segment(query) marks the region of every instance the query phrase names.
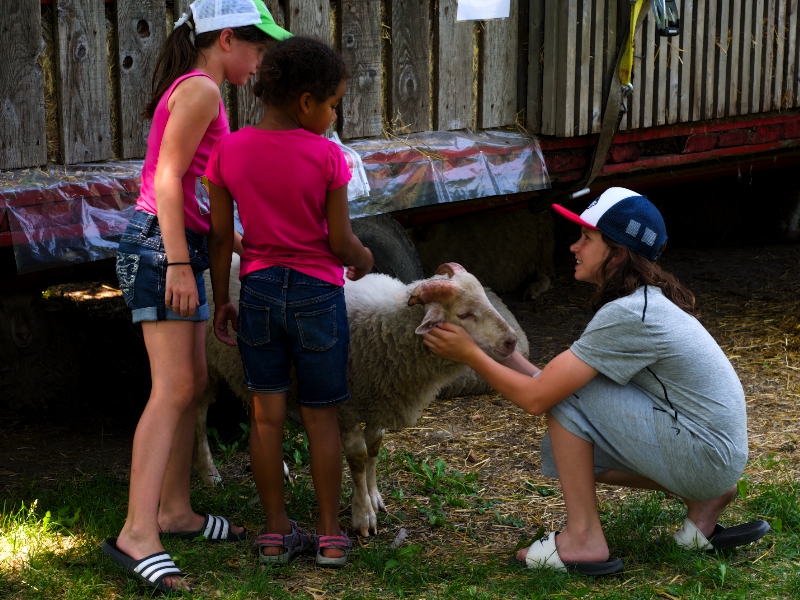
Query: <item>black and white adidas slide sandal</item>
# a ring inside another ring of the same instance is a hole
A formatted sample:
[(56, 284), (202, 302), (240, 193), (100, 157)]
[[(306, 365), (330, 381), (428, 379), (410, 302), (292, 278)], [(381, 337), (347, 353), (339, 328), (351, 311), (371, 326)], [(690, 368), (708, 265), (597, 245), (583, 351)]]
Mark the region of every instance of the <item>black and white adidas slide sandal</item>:
[[(104, 553), (113, 561), (142, 582), (151, 587), (163, 592), (182, 592), (184, 589), (175, 589), (162, 582), (167, 577), (177, 576), (183, 578), (185, 577), (173, 561), (168, 553), (164, 552), (156, 553), (139, 560), (135, 560), (120, 550), (116, 544), (118, 538), (109, 538), (103, 542), (101, 547)], [(191, 587), (188, 591), (192, 592)]]
[(194, 540), (198, 538), (203, 538), (212, 542), (235, 542), (244, 540), (248, 537), (246, 528), (240, 535), (232, 532), (230, 522), (224, 517), (206, 514), (205, 521), (201, 529), (195, 531), (183, 532), (161, 532), (160, 537), (164, 539)]

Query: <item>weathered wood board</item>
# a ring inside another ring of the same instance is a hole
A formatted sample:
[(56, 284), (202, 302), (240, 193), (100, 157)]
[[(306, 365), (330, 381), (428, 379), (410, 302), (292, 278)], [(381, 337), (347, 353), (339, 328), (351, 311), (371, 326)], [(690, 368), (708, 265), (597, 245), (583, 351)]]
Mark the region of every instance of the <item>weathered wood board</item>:
[(158, 56), (166, 37), (166, 32), (162, 26), (164, 11), (161, 0), (117, 0), (116, 5), (117, 16), (119, 91), (120, 108), (119, 113), (119, 128), (121, 140), (121, 158), (143, 157), (146, 152), (150, 121), (142, 118), (144, 107), (149, 99), (152, 87), (152, 78)]
[(731, 18), (731, 32), (729, 78), (729, 83), (727, 93), (727, 97), (728, 115), (737, 115), (739, 102), (739, 86), (740, 62), (743, 52), (741, 42), (741, 28), (742, 30), (741, 17), (742, 3), (738, 1), (733, 3)]
[[(693, 71), (692, 67), (694, 54), (692, 44), (692, 27), (694, 12), (694, 0), (683, 0), (681, 7), (681, 17), (683, 21), (682, 29), (679, 38), (678, 60), (680, 63), (679, 122), (688, 122), (691, 117), (691, 84)], [(672, 43), (677, 43), (674, 37)]]
[(555, 135), (558, 120), (556, 106), (556, 101), (559, 94), (556, 88), (560, 49), (559, 36), (560, 30), (559, 23), (563, 14), (559, 9), (558, 0), (545, 0), (543, 45), (542, 52), (542, 102), (541, 131), (537, 132), (547, 135)]
[(330, 14), (330, 6), (328, 0), (286, 0), (286, 6), (287, 28), (295, 35), (299, 35), (313, 37), (330, 45), (332, 41)]
[[(519, 35), (518, 4), (519, 0), (510, 0), (511, 6), (510, 17), (506, 19), (496, 19), (483, 22), (480, 30), (480, 51), (478, 113), (478, 128), (488, 128), (512, 125), (516, 122), (517, 92), (515, 76), (517, 72), (517, 62), (521, 54), (518, 39)], [(571, 4), (577, 0), (570, 0)]]
[(65, 164), (72, 164), (107, 159), (112, 156), (105, 15), (104, 4), (90, 0), (62, 0), (56, 7), (56, 32), (58, 64), (58, 78), (60, 93), (59, 113), (62, 130), (61, 143), (61, 157)]
[(555, 17), (553, 36), (548, 36), (548, 24), (545, 31), (545, 72), (552, 71), (552, 75), (547, 79), (552, 81), (553, 88), (545, 85), (545, 89), (556, 90), (548, 95), (549, 111), (554, 118), (551, 130), (544, 133), (565, 137), (571, 137), (577, 134), (574, 125), (576, 107), (578, 100), (575, 95), (577, 48), (577, 0), (552, 1), (548, 2), (547, 9), (553, 10)]
[(591, 47), (592, 27), (592, 0), (582, 0), (578, 17), (578, 23), (580, 31), (580, 46), (579, 81), (584, 84), (578, 86), (578, 94), (579, 98), (577, 124), (580, 131), (589, 131), (591, 72), (592, 51)]
[(252, 91), (256, 77), (252, 77), (246, 85), (238, 87), (236, 91), (237, 101), (236, 123), (231, 123), (231, 130), (237, 130), (244, 127), (254, 125), (260, 121), (264, 113), (264, 106), (260, 99), (255, 96)]
[(390, 0), (387, 4), (389, 11), (391, 44), (389, 46), (389, 56), (387, 75), (389, 82), (389, 120), (395, 128), (406, 133), (431, 130), (430, 79), (429, 57), (430, 47), (430, 0)]
[(45, 114), (43, 72), (37, 61), (41, 46), (41, 16), (39, 4), (32, 2), (16, 2), (0, 11), (0, 29), (3, 33), (4, 43), (4, 56), (0, 64), (0, 169), (13, 169), (40, 165), (47, 162), (46, 119)]
[(343, 0), (341, 4), (341, 53), (352, 76), (342, 103), (342, 115), (341, 134), (344, 139), (377, 136), (382, 132), (381, 63), (381, 46), (380, 33), (381, 29), (379, 0)]
[(786, 88), (786, 96), (784, 104), (786, 108), (795, 107), (797, 99), (796, 84), (800, 84), (797, 77), (797, 51), (798, 47), (797, 38), (798, 0), (789, 0), (787, 10), (788, 33), (787, 44)]
[[(600, 131), (604, 96), (603, 96), (605, 72), (605, 56), (604, 47), (607, 37), (606, 33), (608, 25), (606, 21), (607, 10), (605, 0), (596, 0), (595, 3), (592, 30), (593, 30), (592, 68), (590, 131), (596, 133)], [(611, 0), (612, 5), (615, 0)]]
[(457, 0), (438, 0), (435, 19), (434, 40), (435, 49), (434, 66), (434, 128), (438, 130), (454, 130), (475, 126), (472, 122), (473, 86), (473, 40), (475, 23), (467, 21), (456, 21)]
[(761, 111), (761, 96), (762, 84), (764, 77), (764, 70), (762, 62), (762, 56), (765, 44), (763, 21), (764, 17), (764, 0), (755, 0), (753, 18), (752, 17), (753, 31), (752, 36), (753, 52), (751, 62), (751, 93), (749, 107), (749, 113), (755, 113)]
[(174, 0), (173, 9), (173, 13), (174, 21), (178, 21), (179, 18), (185, 13), (190, 15), (190, 6), (194, 0)]

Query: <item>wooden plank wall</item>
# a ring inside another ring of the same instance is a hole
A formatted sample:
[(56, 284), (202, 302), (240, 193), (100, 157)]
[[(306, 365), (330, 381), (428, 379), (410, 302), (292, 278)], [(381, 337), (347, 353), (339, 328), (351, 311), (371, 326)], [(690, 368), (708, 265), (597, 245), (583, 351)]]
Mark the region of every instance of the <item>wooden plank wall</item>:
[(431, 0), (392, 0), (387, 3), (391, 41), (391, 59), (388, 63), (386, 75), (390, 84), (388, 103), (389, 120), (397, 125), (398, 130), (410, 132), (426, 131), (432, 128), (432, 116), (430, 96), (429, 58), (430, 50), (430, 31), (432, 24), (430, 20)]
[(37, 62), (42, 34), (40, 9), (37, 3), (19, 2), (0, 11), (0, 31), (3, 31), (5, 49), (3, 58), (0, 62), (0, 117), (2, 124), (0, 128), (0, 167), (9, 169), (41, 164), (47, 161), (46, 125), (44, 99), (43, 73)]
[(472, 126), (473, 74), (473, 41), (475, 26), (473, 22), (456, 22), (457, 0), (438, 0), (438, 12), (434, 21), (434, 52), (433, 83), (435, 100), (433, 114), (434, 130), (455, 130)]
[[(800, 106), (798, 0), (677, 0), (683, 25), (681, 35), (669, 38), (658, 37), (651, 14), (647, 16), (635, 40), (633, 79), (634, 90), (620, 129), (631, 129), (785, 109)], [(569, 137), (598, 131), (594, 114), (602, 96), (591, 63), (597, 52), (597, 35), (603, 35), (603, 58), (608, 65), (611, 28), (600, 26), (603, 12), (597, 9), (601, 3), (615, 4), (616, 0), (545, 0), (542, 80), (544, 89), (557, 90), (551, 99), (543, 97), (541, 123), (529, 117), (530, 132)], [(592, 49), (587, 65), (586, 43)], [(589, 81), (586, 89), (577, 83)]]
[[(621, 0), (513, 0), (510, 19), (481, 22), (456, 22), (457, 0), (264, 0), (278, 23), (297, 34), (315, 36), (340, 50), (352, 74), (337, 127), (343, 139), (381, 136), (386, 128), (394, 133), (526, 125), (530, 133), (567, 137), (598, 133), (614, 62), (616, 45), (626, 32), (616, 18)], [(800, 49), (797, 0), (678, 0), (683, 26), (679, 37), (659, 39), (649, 15), (635, 41), (634, 90), (620, 128), (630, 129), (800, 107)], [(173, 20), (189, 9), (190, 0), (113, 0), (116, 49), (107, 55), (104, 3), (99, 0), (54, 0), (58, 128), (58, 137), (62, 161), (70, 163), (143, 156), (149, 123), (138, 117), (148, 97), (155, 59)], [(34, 166), (46, 162), (47, 138), (42, 73), (36, 62), (42, 36), (38, 0), (24, 0), (0, 16), (8, 53), (0, 66), (0, 169)], [(223, 88), (233, 130), (257, 122), (264, 111), (250, 84), (238, 89)]]
[(56, 45), (59, 68), (59, 120), (61, 128), (60, 151), (62, 158), (66, 164), (97, 161), (112, 158), (108, 68), (106, 37), (105, 9), (103, 2), (75, 1), (58, 3), (56, 13)]
[(164, 12), (160, 0), (117, 0), (116, 8), (118, 44), (119, 90), (120, 109), (119, 114), (121, 138), (121, 159), (142, 157), (146, 153), (150, 121), (142, 119), (142, 113), (150, 96), (151, 82), (159, 52), (166, 38), (166, 31), (163, 26)]

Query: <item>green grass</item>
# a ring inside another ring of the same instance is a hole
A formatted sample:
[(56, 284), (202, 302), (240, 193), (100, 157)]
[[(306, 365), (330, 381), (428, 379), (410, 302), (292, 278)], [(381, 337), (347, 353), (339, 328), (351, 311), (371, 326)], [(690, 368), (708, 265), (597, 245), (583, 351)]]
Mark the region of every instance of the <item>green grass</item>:
[[(166, 546), (202, 595), (212, 598), (418, 598), (494, 599), (499, 598), (800, 598), (800, 483), (787, 477), (780, 464), (773, 464), (758, 482), (748, 481), (739, 489), (743, 494), (726, 513), (726, 522), (766, 517), (776, 527), (756, 545), (725, 555), (687, 553), (676, 548), (669, 537), (684, 517), (680, 503), (660, 493), (632, 492), (619, 502), (602, 504), (601, 514), (612, 552), (623, 559), (627, 570), (621, 575), (600, 580), (522, 569), (509, 563), (514, 540), (529, 541), (536, 528), (520, 522), (499, 503), (482, 497), (478, 482), (442, 461), (400, 451), (389, 461), (384, 453), (379, 468), (383, 482), (401, 475), (406, 478), (404, 488), (383, 489), (384, 497), (391, 497), (394, 517), (383, 517), (385, 534), (356, 544), (347, 568), (334, 572), (316, 569), (310, 557), (302, 557), (286, 568), (261, 569), (251, 543), (217, 544), (169, 541)], [(45, 489), (35, 480), (13, 490), (0, 506), (0, 598), (65, 598), (76, 599), (152, 597), (148, 590), (127, 576), (99, 551), (100, 542), (120, 530), (126, 509), (127, 481), (101, 473), (82, 475)], [(251, 479), (211, 489), (195, 487), (192, 499), (197, 510), (222, 514), (259, 532), (264, 521)], [(315, 514), (313, 491), (306, 467), (287, 487), (289, 514), (305, 525), (312, 525)], [(483, 519), (504, 527), (514, 539), (506, 552), (479, 553), (482, 540), (467, 524)], [(293, 431), (288, 437), (286, 453), (302, 465), (308, 458), (301, 434)], [(410, 541), (398, 549), (391, 549), (392, 529), (400, 524), (413, 531)], [(558, 488), (528, 486), (530, 496), (559, 496)], [(349, 511), (343, 511), (342, 521), (349, 519)]]

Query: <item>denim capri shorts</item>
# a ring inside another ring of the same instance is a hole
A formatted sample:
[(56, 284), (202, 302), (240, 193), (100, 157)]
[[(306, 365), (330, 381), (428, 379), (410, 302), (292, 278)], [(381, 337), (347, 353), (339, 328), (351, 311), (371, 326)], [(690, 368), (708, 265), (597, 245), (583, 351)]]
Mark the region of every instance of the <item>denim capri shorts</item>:
[(195, 310), (194, 315), (184, 317), (165, 305), (165, 288), (167, 265), (166, 255), (156, 215), (137, 210), (128, 225), (122, 236), (117, 250), (116, 265), (118, 281), (125, 301), (132, 311), (133, 322), (170, 320), (203, 321), (209, 319), (209, 309), (205, 289), (203, 273), (209, 266), (208, 247), (207, 237), (188, 229), (185, 230), (191, 266), (197, 282), (199, 305)]
[(297, 382), (297, 401), (303, 407), (325, 407), (339, 404), (350, 398), (347, 385), (347, 368), (350, 336), (343, 288), (286, 267), (274, 266), (247, 274), (242, 280), (238, 326), (238, 345), (242, 358), (246, 385), (251, 392), (263, 394), (285, 392), (292, 388), (292, 365), (294, 365)]

